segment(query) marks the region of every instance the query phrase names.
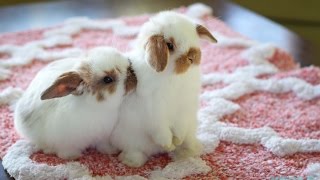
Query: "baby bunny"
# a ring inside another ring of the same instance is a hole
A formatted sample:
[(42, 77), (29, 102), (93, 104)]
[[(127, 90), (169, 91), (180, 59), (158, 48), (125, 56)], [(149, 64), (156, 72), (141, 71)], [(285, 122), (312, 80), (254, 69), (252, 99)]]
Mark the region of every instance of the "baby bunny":
[(119, 121), (111, 137), (112, 144), (123, 152), (118, 156), (121, 161), (129, 166), (138, 167), (144, 164), (147, 160), (149, 156), (161, 152), (165, 152), (175, 150), (175, 158), (181, 158), (198, 155), (201, 151), (202, 147), (196, 136), (197, 124), (198, 97), (200, 92), (200, 65), (201, 54), (199, 46), (199, 37), (205, 37), (216, 43), (215, 39), (205, 27), (195, 24), (182, 15), (177, 13), (168, 11), (159, 13), (144, 24), (136, 40), (137, 43), (134, 49), (127, 54), (132, 61), (132, 66), (136, 74), (138, 81), (136, 91), (126, 96), (123, 103), (120, 108)]
[[(97, 150), (103, 153), (113, 153), (117, 150), (111, 146), (109, 140), (110, 136), (118, 117), (119, 107), (125, 94), (132, 87), (132, 82), (127, 81), (133, 77), (127, 77), (130, 64), (127, 58), (120, 54), (117, 50), (106, 47), (101, 47), (90, 50), (83, 58), (69, 58), (53, 62), (39, 72), (33, 80), (21, 98), (18, 102), (14, 115), (15, 127), (20, 134), (28, 139), (32, 142), (45, 153), (53, 153), (64, 159), (74, 159), (80, 156), (82, 151), (89, 146), (96, 146)], [(131, 86), (127, 86), (128, 82)]]

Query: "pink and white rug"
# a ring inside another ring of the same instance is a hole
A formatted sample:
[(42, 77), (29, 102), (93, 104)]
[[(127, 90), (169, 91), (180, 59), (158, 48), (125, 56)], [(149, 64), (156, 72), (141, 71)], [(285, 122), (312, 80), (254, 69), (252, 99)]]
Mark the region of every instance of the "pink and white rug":
[(201, 45), (202, 49), (203, 90), (201, 96), (201, 108), (199, 112), (199, 125), (198, 136), (205, 148), (201, 158), (192, 158), (181, 161), (173, 162), (169, 155), (163, 154), (152, 157), (142, 168), (130, 168), (120, 163), (115, 156), (103, 155), (92, 149), (88, 149), (83, 157), (74, 161), (63, 160), (53, 155), (46, 155), (39, 151), (26, 140), (20, 138), (16, 133), (13, 126), (13, 107), (15, 102), (21, 95), (39, 69), (49, 62), (60, 58), (80, 55), (84, 50), (103, 45), (113, 46), (124, 52), (128, 50), (140, 27), (149, 17), (148, 15), (104, 20), (95, 20), (84, 18), (78, 18), (70, 19), (60, 26), (42, 29), (0, 35), (0, 139), (1, 143), (0, 155), (3, 160), (3, 165), (10, 175), (18, 179), (229, 179), (274, 179), (294, 177), (320, 179), (320, 68), (312, 67), (300, 68), (287, 53), (271, 44), (263, 44), (251, 40), (233, 31), (222, 22), (211, 16), (211, 8), (201, 4), (195, 4), (187, 8), (176, 9), (209, 28), (212, 33), (217, 37), (219, 44), (213, 44), (203, 41)]

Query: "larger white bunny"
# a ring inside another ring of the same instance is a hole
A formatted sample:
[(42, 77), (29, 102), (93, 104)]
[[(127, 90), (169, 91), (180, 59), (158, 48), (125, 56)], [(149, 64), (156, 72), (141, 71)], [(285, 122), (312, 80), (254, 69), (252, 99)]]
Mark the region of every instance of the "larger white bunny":
[(112, 135), (112, 144), (119, 148), (123, 152), (118, 156), (122, 162), (130, 166), (137, 167), (143, 165), (150, 155), (165, 151), (171, 151), (176, 149), (175, 154), (177, 158), (198, 155), (201, 150), (201, 145), (196, 137), (197, 124), (198, 96), (200, 92), (200, 65), (201, 54), (199, 46), (199, 37), (205, 37), (213, 41), (217, 41), (215, 39), (205, 27), (195, 24), (182, 15), (177, 13), (168, 11), (159, 13), (144, 24), (140, 32), (136, 41), (135, 48), (127, 55), (132, 61), (132, 65), (138, 80), (136, 91), (128, 95), (121, 106), (120, 110), (119, 121)]
[(110, 136), (118, 117), (119, 107), (126, 92), (130, 90), (132, 85), (136, 83), (133, 78), (127, 76), (130, 69), (130, 64), (127, 58), (114, 49), (106, 47), (91, 49), (85, 57), (70, 59), (65, 59), (53, 62), (39, 72), (31, 83), (22, 97), (18, 102), (14, 115), (15, 127), (20, 134), (30, 140), (46, 153), (56, 153), (60, 158), (73, 159), (79, 157), (82, 151), (89, 146), (96, 146), (99, 151), (105, 153), (113, 153), (117, 150), (111, 146), (109, 140)]

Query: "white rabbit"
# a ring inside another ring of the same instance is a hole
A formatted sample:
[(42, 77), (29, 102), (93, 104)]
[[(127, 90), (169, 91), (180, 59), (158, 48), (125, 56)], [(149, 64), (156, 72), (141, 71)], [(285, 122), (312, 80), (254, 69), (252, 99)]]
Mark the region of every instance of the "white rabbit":
[(136, 45), (134, 49), (127, 54), (131, 61), (138, 80), (136, 91), (126, 96), (123, 103), (120, 108), (119, 121), (111, 136), (111, 140), (113, 145), (123, 151), (118, 157), (121, 161), (129, 166), (137, 167), (143, 165), (147, 160), (149, 156), (161, 152), (175, 150), (175, 158), (181, 158), (198, 155), (201, 151), (201, 145), (196, 137), (197, 124), (198, 96), (200, 92), (200, 62), (201, 54), (199, 46), (199, 37), (206, 37), (215, 42), (216, 40), (205, 27), (193, 23), (184, 16), (180, 14), (168, 11), (160, 13), (152, 18), (144, 24), (136, 40)]
[(103, 47), (91, 49), (84, 57), (78, 58), (69, 58), (53, 62), (39, 72), (33, 80), (22, 97), (18, 102), (14, 115), (15, 126), (19, 134), (25, 137), (46, 153), (53, 153), (64, 159), (74, 159), (80, 156), (82, 151), (89, 146), (95, 146), (97, 150), (103, 153), (113, 153), (117, 150), (111, 146), (109, 139), (115, 124), (117, 122), (119, 107), (126, 92), (129, 91), (131, 86), (127, 86), (128, 79), (132, 81), (132, 77), (128, 78), (127, 70), (130, 69), (130, 64), (128, 59), (113, 48)]

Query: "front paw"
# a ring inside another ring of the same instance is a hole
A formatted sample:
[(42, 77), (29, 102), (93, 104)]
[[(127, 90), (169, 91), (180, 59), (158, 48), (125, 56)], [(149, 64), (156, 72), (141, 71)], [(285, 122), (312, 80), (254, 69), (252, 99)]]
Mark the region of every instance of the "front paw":
[(166, 131), (159, 132), (155, 132), (152, 137), (153, 137), (153, 139), (154, 143), (160, 146), (166, 151), (171, 151), (175, 150), (176, 147), (175, 146), (173, 143), (173, 138), (172, 134), (170, 130), (164, 130)]
[(145, 164), (145, 163), (147, 160), (147, 156), (145, 155), (141, 152), (133, 152), (125, 153), (127, 152), (122, 152), (118, 157), (119, 160), (124, 164), (125, 164), (130, 167), (140, 167)]
[(172, 140), (172, 144), (169, 146), (165, 146), (164, 149), (165, 151), (169, 151), (170, 152), (175, 150), (177, 146), (180, 146), (183, 142), (181, 139), (175, 136), (173, 136)]
[(162, 147), (165, 151), (170, 152), (175, 150), (176, 148), (177, 147), (173, 144), (169, 145), (166, 145)]
[(175, 136), (174, 135), (172, 141), (175, 146), (180, 146), (183, 142), (181, 139)]
[(96, 148), (100, 153), (105, 154), (109, 154), (109, 155), (113, 154), (117, 154), (119, 151), (118, 149), (113, 146), (109, 143), (100, 143), (98, 144), (97, 144)]
[(201, 153), (203, 148), (202, 144), (195, 138), (193, 139), (195, 140), (186, 139), (186, 140), (183, 144), (183, 146), (180, 146), (175, 150), (174, 155), (174, 160), (187, 159), (185, 158), (191, 157), (195, 157), (200, 156)]

